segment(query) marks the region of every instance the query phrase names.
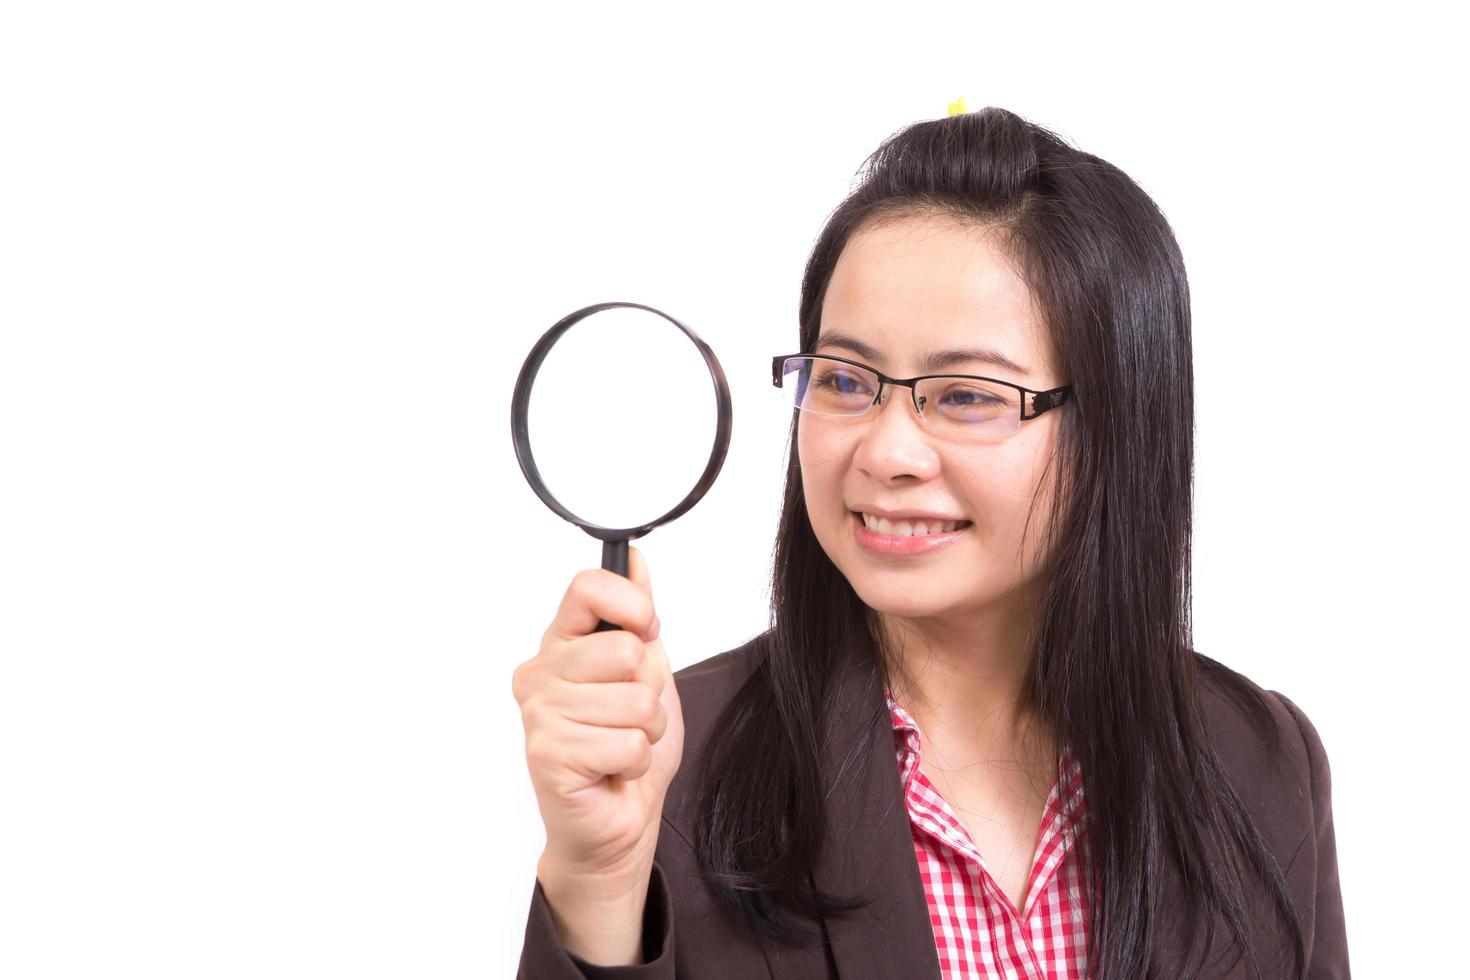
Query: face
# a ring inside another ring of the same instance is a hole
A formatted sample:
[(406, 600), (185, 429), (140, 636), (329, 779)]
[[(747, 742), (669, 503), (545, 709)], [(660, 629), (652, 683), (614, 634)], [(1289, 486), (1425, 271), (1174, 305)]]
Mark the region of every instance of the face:
[[(1041, 527), (1050, 506), (1054, 471), (1048, 468), (1062, 406), (1025, 421), (1013, 435), (968, 445), (938, 435), (917, 415), (908, 387), (885, 386), (881, 403), (860, 417), (798, 415), (798, 451), (808, 515), (821, 545), (860, 596), (871, 608), (921, 628), (942, 625), (967, 628), (980, 619), (1020, 608), (1034, 579)], [(894, 378), (941, 373), (981, 375), (1044, 391), (1068, 382), (1055, 372), (1050, 340), (1029, 293), (994, 232), (944, 216), (926, 214), (859, 231), (850, 238), (837, 263), (825, 295), (816, 353), (828, 353), (865, 363)], [(857, 511), (866, 506), (902, 514), (924, 512), (973, 521), (941, 547), (910, 554), (866, 548)], [(973, 359), (931, 370), (923, 363), (931, 352), (963, 347), (993, 349), (1021, 370)], [(838, 332), (873, 350), (871, 357), (826, 340)], [(1029, 531), (1022, 533), (1034, 498), (1035, 510)]]

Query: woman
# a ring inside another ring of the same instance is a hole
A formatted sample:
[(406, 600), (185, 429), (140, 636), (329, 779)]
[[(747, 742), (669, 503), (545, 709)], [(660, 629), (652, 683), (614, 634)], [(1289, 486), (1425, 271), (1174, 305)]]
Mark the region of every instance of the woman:
[[(743, 645), (670, 675), (643, 555), (631, 548), (631, 579), (594, 569), (575, 577), (537, 655), (517, 668), (513, 687), (526, 724), (528, 761), (547, 831), (520, 964), (522, 977), (799, 978), (1348, 977), (1348, 959), (1335, 856), (1328, 761), (1313, 725), (1293, 702), (1191, 649), (1189, 586), (1193, 408), (1189, 295), (1180, 252), (1162, 213), (1123, 172), (1007, 111), (991, 108), (907, 127), (870, 157), (862, 183), (831, 216), (804, 271), (798, 353), (774, 358), (773, 381), (792, 402), (794, 439), (775, 559), (772, 628)], [(626, 627), (594, 634), (599, 618)]]

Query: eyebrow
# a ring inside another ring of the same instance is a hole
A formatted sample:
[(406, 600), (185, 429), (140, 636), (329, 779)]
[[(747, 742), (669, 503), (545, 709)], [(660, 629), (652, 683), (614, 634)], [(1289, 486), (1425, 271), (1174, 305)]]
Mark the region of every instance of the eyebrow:
[[(999, 351), (982, 347), (966, 347), (932, 352), (924, 359), (924, 370), (933, 372), (969, 361), (978, 361), (992, 364), (1019, 375), (1029, 375), (1029, 371)], [(841, 348), (871, 362), (882, 361), (882, 356), (876, 349), (849, 335), (835, 331), (823, 333), (817, 340), (817, 349), (825, 346)]]

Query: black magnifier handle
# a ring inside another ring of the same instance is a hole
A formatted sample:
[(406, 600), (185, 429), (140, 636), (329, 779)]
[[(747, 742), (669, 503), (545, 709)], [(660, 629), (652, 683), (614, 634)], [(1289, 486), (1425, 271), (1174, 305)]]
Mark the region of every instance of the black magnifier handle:
[[(602, 553), (602, 568), (616, 573), (624, 577), (628, 577), (628, 564), (629, 560), (627, 539), (604, 541)], [(623, 628), (617, 624), (600, 620), (594, 632), (617, 630)]]

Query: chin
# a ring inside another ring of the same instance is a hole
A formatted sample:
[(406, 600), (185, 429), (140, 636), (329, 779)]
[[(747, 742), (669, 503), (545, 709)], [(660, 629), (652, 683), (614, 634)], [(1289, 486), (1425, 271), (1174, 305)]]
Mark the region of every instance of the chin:
[(932, 595), (918, 595), (912, 585), (897, 582), (885, 583), (863, 580), (862, 575), (848, 580), (861, 600), (876, 612), (907, 619), (921, 619), (942, 616), (956, 611), (956, 605), (947, 597)]

